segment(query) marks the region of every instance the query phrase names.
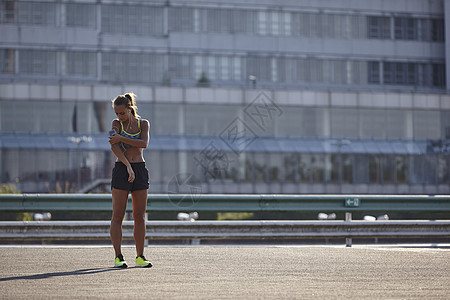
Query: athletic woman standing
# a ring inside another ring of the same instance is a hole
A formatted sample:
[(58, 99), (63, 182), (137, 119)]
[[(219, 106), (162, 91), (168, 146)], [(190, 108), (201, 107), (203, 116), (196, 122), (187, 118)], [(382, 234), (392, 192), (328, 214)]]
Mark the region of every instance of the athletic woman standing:
[(138, 115), (135, 100), (135, 96), (132, 92), (127, 94), (117, 96), (113, 101), (113, 106), (117, 119), (113, 119), (109, 141), (112, 151), (117, 158), (112, 173), (112, 178), (111, 185), (112, 193), (113, 211), (110, 230), (111, 239), (115, 252), (115, 267), (127, 268), (127, 264), (121, 252), (122, 236), (122, 222), (124, 218), (129, 192), (131, 192), (133, 209), (134, 227), (134, 237), (136, 249), (136, 266), (149, 267), (153, 265), (143, 256), (146, 226), (146, 221), (145, 217), (147, 204), (147, 197), (149, 185), (149, 176), (143, 156), (143, 149), (148, 146), (149, 138), (149, 122)]

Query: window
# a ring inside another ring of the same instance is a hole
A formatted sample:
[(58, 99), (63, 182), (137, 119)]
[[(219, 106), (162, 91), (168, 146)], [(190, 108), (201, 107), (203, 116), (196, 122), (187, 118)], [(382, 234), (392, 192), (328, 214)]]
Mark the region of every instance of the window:
[(96, 23), (97, 17), (96, 10), (96, 6), (92, 4), (83, 4), (67, 3), (66, 6), (66, 25), (69, 27), (81, 27), (96, 28)]
[(31, 25), (45, 25), (49, 26), (51, 25), (56, 26), (56, 3), (38, 2), (27, 2), (17, 1), (18, 19), (18, 24)]
[(163, 17), (164, 15), (162, 7), (152, 6), (120, 5), (102, 5), (102, 31), (106, 33), (117, 34), (140, 36), (160, 36), (164, 34), (163, 29)]
[(439, 139), (441, 135), (440, 115), (439, 111), (423, 110), (415, 110), (413, 113), (413, 122), (414, 138), (420, 140), (435, 139)]
[(266, 35), (267, 33), (267, 13), (263, 11), (259, 11), (261, 12), (258, 12), (258, 33), (262, 35)]
[(394, 184), (394, 174), (396, 166), (395, 164), (394, 157), (389, 155), (387, 155), (381, 157), (382, 179), (382, 183), (385, 184)]
[(13, 49), (0, 49), (0, 73), (13, 74), (15, 73), (15, 50)]
[(286, 153), (283, 157), (283, 167), (285, 175), (284, 182), (289, 183), (293, 183), (298, 182), (298, 175), (296, 171), (296, 167), (294, 166), (298, 166), (298, 157), (296, 154)]
[(71, 51), (66, 53), (66, 74), (70, 76), (74, 76), (87, 77), (95, 78), (97, 73), (97, 56), (95, 52), (79, 52)]
[(354, 175), (355, 180), (354, 183), (359, 184), (365, 184), (369, 183), (370, 173), (370, 163), (369, 156), (365, 154), (357, 154), (359, 155), (355, 155), (355, 177)]
[(445, 64), (431, 64), (432, 72), (432, 86), (435, 87), (445, 87), (446, 83), (445, 70)]
[(444, 20), (442, 19), (432, 19), (430, 20), (431, 24), (431, 30), (430, 28), (431, 34), (431, 41), (439, 42), (443, 42), (445, 39), (445, 33)]
[(186, 55), (170, 55), (169, 58), (169, 69), (170, 77), (173, 79), (183, 79), (187, 80), (191, 79), (199, 79), (197, 78), (193, 78), (193, 74), (191, 74), (191, 69), (193, 72), (192, 64), (193, 57)]
[(102, 55), (102, 79), (107, 81), (119, 83), (122, 82), (138, 82), (142, 83), (155, 82), (161, 82), (163, 78), (165, 67), (165, 56), (161, 54), (138, 53), (103, 52)]
[(394, 27), (395, 39), (406, 40), (418, 40), (418, 19), (406, 17), (396, 17), (394, 20)]
[(378, 62), (371, 61), (369, 62), (368, 63), (368, 83), (373, 84), (380, 84), (380, 63)]
[(377, 109), (360, 109), (359, 113), (360, 117), (359, 124), (360, 122), (360, 137), (364, 139), (383, 138), (387, 137), (385, 131), (386, 125), (386, 111)]
[(412, 138), (408, 134), (408, 116), (412, 112), (409, 110), (394, 110), (390, 109), (387, 111), (386, 134), (388, 139), (401, 139)]
[(246, 60), (246, 65), (247, 75), (252, 75), (256, 76), (256, 80), (259, 82), (270, 82), (272, 73), (271, 70), (271, 59), (268, 57), (261, 57), (249, 56)]
[(408, 157), (405, 155), (396, 155), (395, 158), (396, 178), (397, 184), (408, 184), (409, 182), (409, 168)]
[(56, 51), (32, 50), (19, 50), (19, 73), (25, 74), (46, 75), (56, 75)]
[(385, 62), (383, 65), (383, 79), (385, 84), (402, 85), (418, 85), (418, 79), (417, 64), (413, 63), (393, 62)]
[(331, 137), (346, 137), (355, 138), (359, 137), (358, 114), (359, 114), (357, 109), (349, 109), (335, 108), (331, 110)]
[(439, 155), (437, 158), (437, 180), (438, 184), (450, 185), (450, 157), (447, 152), (447, 154)]
[(177, 32), (194, 32), (194, 9), (185, 7), (173, 7), (169, 9), (169, 30)]
[(8, 1), (4, 0), (0, 2), (0, 23), (6, 24), (10, 24), (14, 23), (15, 15), (15, 1)]
[(379, 156), (375, 155), (369, 155), (369, 183), (372, 184), (380, 184), (381, 182), (381, 161)]
[(367, 34), (368, 38), (387, 39), (391, 38), (390, 27), (390, 18), (388, 17), (374, 16), (368, 16), (367, 19)]

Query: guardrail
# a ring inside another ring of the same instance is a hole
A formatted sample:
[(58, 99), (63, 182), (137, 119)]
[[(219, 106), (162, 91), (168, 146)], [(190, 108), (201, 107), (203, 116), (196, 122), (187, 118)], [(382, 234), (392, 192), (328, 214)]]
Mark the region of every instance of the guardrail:
[[(450, 196), (438, 195), (307, 195), (223, 194), (219, 195), (211, 194), (149, 194), (147, 210), (152, 212), (159, 211), (195, 211), (238, 212), (279, 211), (313, 211), (346, 212), (346, 221), (307, 222), (303, 221), (238, 221), (222, 222), (202, 221), (190, 222), (150, 221), (147, 227), (149, 238), (313, 238), (334, 238), (345, 237), (347, 246), (352, 245), (352, 237), (450, 237), (450, 221), (378, 221), (374, 222), (352, 221), (351, 214), (358, 211), (371, 212), (411, 211), (432, 212), (450, 212)], [(0, 210), (15, 212), (68, 211), (112, 211), (111, 194), (2, 194), (0, 198)], [(52, 221), (39, 223), (27, 222), (1, 222), (0, 239), (95, 239), (108, 237), (109, 221), (79, 222), (62, 222)], [(124, 238), (132, 237), (132, 223), (124, 222)], [(132, 208), (130, 196), (127, 208), (129, 212)]]
[[(363, 211), (367, 212), (374, 211), (412, 211), (435, 212), (450, 212), (450, 195), (305, 195), (261, 194), (149, 194), (147, 211), (177, 211), (184, 210), (228, 212), (284, 211), (321, 211), (342, 212)], [(5, 211), (18, 212), (23, 211), (27, 212), (52, 211), (112, 211), (111, 194), (0, 194), (0, 210)], [(127, 208), (129, 212), (132, 208), (130, 196)]]
[[(147, 221), (147, 239), (241, 239), (245, 238), (258, 239), (268, 239), (272, 238), (283, 239), (338, 238), (394, 238), (439, 237), (450, 238), (450, 221), (379, 221), (375, 222), (359, 221), (223, 221)], [(78, 240), (109, 239), (110, 221), (32, 221), (28, 222), (0, 222), (0, 240), (16, 241), (21, 240)], [(123, 226), (123, 239), (133, 239), (133, 221), (124, 221)]]

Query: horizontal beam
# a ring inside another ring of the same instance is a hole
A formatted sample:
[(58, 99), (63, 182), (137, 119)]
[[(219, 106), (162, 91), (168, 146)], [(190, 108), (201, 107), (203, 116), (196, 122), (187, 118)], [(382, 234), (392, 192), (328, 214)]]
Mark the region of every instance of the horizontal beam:
[[(404, 237), (437, 237), (450, 238), (450, 221), (378, 221), (372, 222), (360, 221), (227, 221), (147, 221), (147, 239), (190, 239), (194, 238), (203, 239), (248, 238), (256, 239), (261, 238), (297, 238), (301, 239), (320, 238), (364, 238), (387, 237), (391, 238)], [(44, 222), (32, 221), (30, 222), (0, 222), (0, 240), (8, 241), (29, 240), (75, 240), (98, 239), (109, 239), (110, 221), (50, 221)], [(124, 221), (123, 226), (123, 239), (133, 239), (133, 221)]]
[[(450, 212), (450, 195), (436, 195), (296, 195), (272, 194), (149, 194), (147, 207), (147, 211), (200, 211), (233, 212), (282, 211), (320, 211), (343, 212), (362, 211), (366, 212), (373, 211), (380, 211), (384, 212), (399, 211), (444, 212)], [(0, 211), (21, 212), (54, 211), (112, 211), (112, 205), (111, 194), (0, 194)], [(132, 211), (131, 197), (129, 197), (127, 210)]]

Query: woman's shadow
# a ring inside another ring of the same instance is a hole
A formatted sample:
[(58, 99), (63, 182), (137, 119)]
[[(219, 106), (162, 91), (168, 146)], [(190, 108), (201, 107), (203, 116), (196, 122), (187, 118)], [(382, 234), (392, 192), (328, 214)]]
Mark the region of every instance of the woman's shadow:
[(121, 268), (117, 268), (111, 267), (109, 268), (97, 268), (83, 269), (72, 271), (59, 272), (38, 274), (22, 276), (16, 276), (12, 277), (0, 278), (0, 282), (16, 280), (33, 280), (50, 278), (54, 277), (67, 276), (73, 276), (86, 275), (106, 272), (118, 270), (121, 270)]

